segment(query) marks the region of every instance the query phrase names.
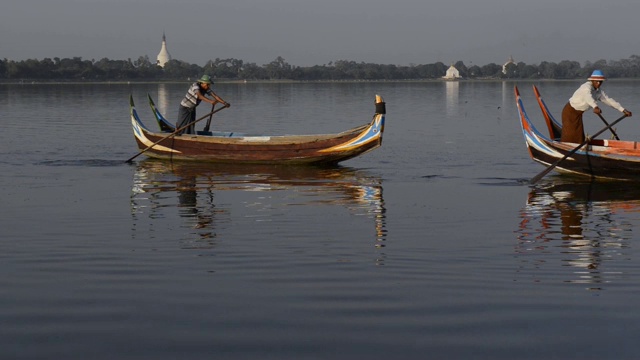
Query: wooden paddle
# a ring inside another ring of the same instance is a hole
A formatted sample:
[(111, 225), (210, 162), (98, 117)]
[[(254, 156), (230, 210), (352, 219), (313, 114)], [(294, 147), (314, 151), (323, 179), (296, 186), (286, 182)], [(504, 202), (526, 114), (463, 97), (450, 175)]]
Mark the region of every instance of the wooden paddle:
[(227, 106), (224, 106), (207, 114), (202, 117), (197, 119), (193, 122), (176, 129), (174, 132), (159, 140), (149, 146), (124, 162), (129, 163), (134, 159), (140, 155), (153, 147), (162, 141), (176, 135), (177, 134), (181, 131), (190, 126), (206, 118), (207, 117), (211, 118), (211, 116), (215, 113), (227, 108)]
[(211, 122), (212, 118), (214, 112), (215, 104), (212, 104), (211, 112), (208, 119), (203, 131), (205, 132), (209, 132)]
[[(610, 128), (611, 133), (613, 134), (616, 140), (620, 140), (620, 139), (617, 134), (613, 128)], [(605, 124), (605, 125), (609, 126), (608, 122), (603, 118), (601, 114), (597, 114)]]
[[(579, 145), (568, 153), (563, 157), (549, 166), (543, 171), (534, 177), (530, 180), (530, 184), (534, 184), (537, 182), (559, 164), (573, 154), (590, 141), (590, 139), (587, 139)], [(594, 138), (606, 131), (612, 129), (610, 128), (628, 116), (624, 115), (612, 123), (596, 133), (591, 137)]]

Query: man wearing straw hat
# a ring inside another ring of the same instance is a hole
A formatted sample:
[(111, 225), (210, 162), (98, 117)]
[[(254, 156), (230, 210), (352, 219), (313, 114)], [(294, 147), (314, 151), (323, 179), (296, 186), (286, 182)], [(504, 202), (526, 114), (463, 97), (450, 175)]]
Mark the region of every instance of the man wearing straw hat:
[(621, 104), (606, 95), (600, 88), (605, 78), (601, 70), (594, 70), (587, 82), (583, 84), (576, 90), (563, 109), (562, 114), (562, 127), (561, 142), (582, 143), (585, 141), (585, 137), (582, 117), (584, 112), (590, 108), (593, 108), (593, 112), (598, 115), (602, 113), (596, 102), (597, 100), (623, 113), (627, 116), (632, 116), (632, 113), (624, 108)]
[[(213, 83), (209, 75), (203, 75), (201, 78), (191, 85), (179, 106), (178, 119), (176, 125), (176, 129), (180, 128), (189, 124), (192, 124), (178, 134), (195, 134), (195, 127), (194, 123), (196, 119), (196, 107), (203, 101), (210, 103), (214, 106), (218, 103), (222, 103), (225, 107), (229, 107), (230, 105), (212, 91), (211, 87)], [(211, 99), (204, 95), (209, 95), (213, 98)]]

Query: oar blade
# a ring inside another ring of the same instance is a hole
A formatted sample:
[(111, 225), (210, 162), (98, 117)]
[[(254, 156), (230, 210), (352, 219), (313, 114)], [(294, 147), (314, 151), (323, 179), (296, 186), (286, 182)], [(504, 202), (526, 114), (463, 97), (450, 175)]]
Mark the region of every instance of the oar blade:
[(549, 166), (544, 170), (529, 180), (529, 185), (533, 185), (535, 184), (550, 172), (558, 165), (560, 161), (557, 161), (557, 162)]

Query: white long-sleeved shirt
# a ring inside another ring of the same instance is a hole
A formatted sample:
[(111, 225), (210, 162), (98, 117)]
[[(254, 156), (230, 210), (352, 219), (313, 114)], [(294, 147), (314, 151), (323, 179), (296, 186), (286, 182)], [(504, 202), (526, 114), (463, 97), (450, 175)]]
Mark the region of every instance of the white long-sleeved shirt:
[(594, 108), (598, 106), (596, 101), (600, 101), (605, 104), (622, 112), (625, 110), (623, 106), (615, 100), (609, 97), (600, 89), (595, 89), (591, 81), (587, 81), (576, 90), (570, 99), (569, 102), (573, 108), (579, 111), (587, 111), (590, 107)]

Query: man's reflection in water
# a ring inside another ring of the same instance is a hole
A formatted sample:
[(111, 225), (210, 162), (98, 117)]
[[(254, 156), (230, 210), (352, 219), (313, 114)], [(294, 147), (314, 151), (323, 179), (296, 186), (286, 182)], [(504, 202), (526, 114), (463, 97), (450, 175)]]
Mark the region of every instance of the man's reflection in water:
[[(534, 188), (529, 194), (526, 206), (522, 210), (516, 252), (521, 255), (523, 265), (534, 264), (535, 270), (553, 263), (554, 257), (559, 257), (560, 266), (574, 268), (573, 273), (575, 277), (563, 282), (590, 284), (589, 290), (600, 290), (603, 283), (610, 282), (612, 278), (621, 273), (603, 269), (604, 263), (608, 264), (607, 268), (614, 266), (613, 260), (619, 259), (629, 240), (631, 224), (625, 216), (619, 216), (632, 209), (639, 210), (638, 201), (640, 193), (628, 200), (629, 193), (614, 187), (579, 183), (555, 185), (547, 188)], [(552, 274), (542, 273), (547, 276)]]
[[(208, 200), (204, 206), (198, 206), (198, 192), (196, 176), (182, 176), (177, 185), (176, 189), (178, 193), (179, 207), (179, 215), (182, 217), (195, 219), (194, 229), (198, 229), (197, 235), (199, 236), (198, 243), (182, 244), (189, 248), (209, 248), (215, 245), (213, 239), (217, 236), (213, 230), (213, 221), (215, 210), (215, 205), (213, 201), (213, 192), (208, 188)], [(201, 241), (209, 239), (209, 241), (203, 242)]]
[(178, 183), (177, 187), (179, 202), (180, 212), (180, 216), (185, 217), (193, 217), (198, 214), (197, 205), (197, 201), (196, 180), (195, 176), (191, 177), (186, 177), (181, 179)]
[(561, 230), (563, 242), (562, 246), (566, 249), (565, 253), (569, 255), (574, 255), (567, 262), (571, 266), (588, 269), (596, 269), (600, 266), (601, 260), (601, 252), (602, 250), (599, 237), (596, 237), (591, 240), (586, 239), (583, 235), (583, 213), (588, 213), (588, 207), (585, 203), (577, 205), (562, 201), (557, 203), (557, 208), (559, 209), (561, 222)]

